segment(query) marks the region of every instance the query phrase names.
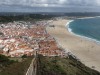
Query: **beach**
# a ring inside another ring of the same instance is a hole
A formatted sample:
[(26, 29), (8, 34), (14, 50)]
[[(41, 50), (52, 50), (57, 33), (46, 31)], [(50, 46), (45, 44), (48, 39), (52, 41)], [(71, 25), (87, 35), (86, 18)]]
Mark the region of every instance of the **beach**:
[(80, 59), (81, 62), (87, 66), (96, 70), (100, 72), (100, 57), (99, 59), (100, 55), (100, 44), (97, 44), (96, 42), (88, 40), (89, 39), (85, 39), (78, 36), (74, 35), (70, 32), (68, 30), (66, 24), (69, 25), (67, 24), (71, 21), (70, 20), (64, 19), (60, 19), (56, 20), (52, 21), (53, 22), (49, 25), (54, 25), (54, 27), (47, 26), (46, 30), (47, 30), (48, 33), (56, 39), (59, 45), (67, 51), (72, 52), (72, 54), (73, 54), (79, 59)]

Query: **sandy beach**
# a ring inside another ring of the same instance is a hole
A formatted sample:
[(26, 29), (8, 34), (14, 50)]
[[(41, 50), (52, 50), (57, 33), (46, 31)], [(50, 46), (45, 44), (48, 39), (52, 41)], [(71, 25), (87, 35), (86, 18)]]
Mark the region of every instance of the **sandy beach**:
[[(100, 73), (100, 44), (98, 44), (92, 41), (87, 40), (89, 39), (84, 39), (80, 37), (76, 36), (69, 32), (67, 28), (65, 26), (69, 20), (62, 19), (64, 20), (60, 19), (56, 21), (54, 21), (50, 24), (53, 25), (55, 25), (55, 27), (49, 27), (48, 25), (47, 29), (48, 33), (56, 39), (59, 44), (60, 45), (65, 49), (70, 51), (79, 59), (81, 59), (79, 60), (87, 66), (94, 69), (99, 71)], [(94, 66), (96, 67), (93, 67)]]

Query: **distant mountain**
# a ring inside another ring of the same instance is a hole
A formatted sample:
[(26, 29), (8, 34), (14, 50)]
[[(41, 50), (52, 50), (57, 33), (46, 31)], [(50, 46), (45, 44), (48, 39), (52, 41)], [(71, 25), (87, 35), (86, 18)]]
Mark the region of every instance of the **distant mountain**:
[(61, 16), (66, 14), (63, 12), (0, 12), (0, 16), (13, 16), (26, 15), (35, 14), (48, 15), (56, 15)]
[(66, 12), (68, 13), (64, 12), (0, 12), (0, 16), (18, 16), (22, 15), (20, 16), (31, 15), (39, 14), (42, 15), (48, 15), (51, 16), (49, 15), (62, 16), (100, 16), (100, 12), (68, 12), (70, 13)]

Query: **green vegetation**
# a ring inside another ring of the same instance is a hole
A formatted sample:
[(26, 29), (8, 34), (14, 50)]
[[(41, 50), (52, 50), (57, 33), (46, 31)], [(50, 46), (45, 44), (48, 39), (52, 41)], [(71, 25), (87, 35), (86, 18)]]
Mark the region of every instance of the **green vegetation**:
[[(28, 68), (32, 60), (32, 57), (27, 57), (27, 58), (22, 60), (22, 61), (19, 62), (19, 61), (14, 61), (14, 58), (12, 59), (11, 57), (11, 60), (7, 59), (9, 58), (3, 55), (0, 55), (0, 75), (25, 75)], [(16, 60), (16, 57), (15, 59)], [(17, 59), (18, 59), (18, 58), (17, 57)], [(20, 58), (19, 57), (19, 59), (20, 59)]]
[(53, 15), (48, 15), (34, 14), (25, 14), (27, 15), (23, 15), (11, 16), (0, 16), (0, 23), (3, 23), (17, 21), (28, 21), (33, 22), (34, 21), (46, 19), (49, 19), (55, 16)]
[(24, 55), (20, 58), (27, 58), (27, 55)]
[[(36, 64), (38, 65), (37, 70), (37, 75), (100, 75), (100, 73), (94, 70), (87, 67), (79, 61), (75, 59), (71, 56), (69, 54), (69, 59), (68, 57), (64, 58), (60, 57), (45, 57), (41, 55), (39, 55), (37, 59), (38, 63)], [(14, 61), (18, 59), (19, 58), (10, 58), (10, 60), (8, 59), (9, 58), (3, 55), (0, 55), (0, 75), (25, 75), (28, 68), (32, 60), (32, 57), (26, 57), (25, 55), (25, 59), (20, 58), (23, 60), (19, 62), (20, 61)]]
[(78, 61), (71, 56), (68, 57), (70, 58), (65, 57), (67, 58), (55, 57), (44, 57), (40, 55), (39, 54), (38, 61), (38, 68), (37, 72), (38, 70), (37, 75), (100, 75), (100, 73), (94, 70), (89, 68), (84, 65), (79, 61)]
[(3, 55), (0, 55), (0, 70), (6, 67), (11, 64), (15, 63), (15, 61), (11, 60), (9, 60), (9, 58)]

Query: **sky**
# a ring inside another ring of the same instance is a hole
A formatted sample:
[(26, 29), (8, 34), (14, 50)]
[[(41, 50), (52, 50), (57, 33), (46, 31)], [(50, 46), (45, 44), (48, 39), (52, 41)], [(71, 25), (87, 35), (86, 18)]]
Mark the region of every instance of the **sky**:
[(100, 12), (100, 0), (0, 0), (0, 12)]

